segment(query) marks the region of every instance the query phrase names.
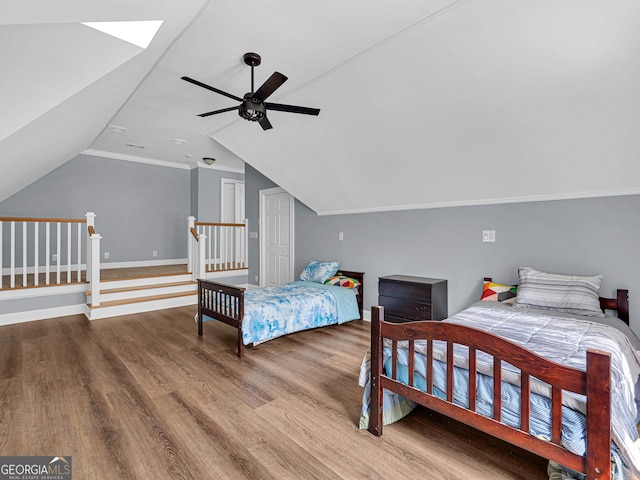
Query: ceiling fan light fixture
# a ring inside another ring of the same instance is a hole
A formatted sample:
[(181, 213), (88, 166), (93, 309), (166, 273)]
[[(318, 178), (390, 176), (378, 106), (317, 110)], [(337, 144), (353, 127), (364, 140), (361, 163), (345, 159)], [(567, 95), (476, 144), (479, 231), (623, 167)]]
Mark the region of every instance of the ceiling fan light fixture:
[(249, 96), (252, 94), (247, 94), (239, 111), (239, 115), (243, 118), (250, 121), (258, 121), (263, 118), (266, 114), (266, 109), (263, 103), (255, 101), (254, 99)]

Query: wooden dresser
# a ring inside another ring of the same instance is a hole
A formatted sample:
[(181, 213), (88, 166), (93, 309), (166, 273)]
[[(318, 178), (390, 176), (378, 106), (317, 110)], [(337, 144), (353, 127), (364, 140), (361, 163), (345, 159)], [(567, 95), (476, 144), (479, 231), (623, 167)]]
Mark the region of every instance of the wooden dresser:
[(448, 315), (448, 304), (447, 281), (448, 280), (400, 275), (379, 277), (379, 292), (378, 303), (385, 309), (385, 320), (395, 322), (403, 322), (421, 320), (444, 320)]

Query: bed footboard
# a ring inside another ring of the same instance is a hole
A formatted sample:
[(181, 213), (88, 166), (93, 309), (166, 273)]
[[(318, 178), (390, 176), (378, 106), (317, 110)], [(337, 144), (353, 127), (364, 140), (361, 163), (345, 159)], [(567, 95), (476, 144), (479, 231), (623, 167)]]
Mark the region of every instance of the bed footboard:
[(205, 315), (237, 328), (237, 340), (238, 356), (244, 358), (244, 345), (242, 339), (242, 323), (244, 315), (244, 295), (245, 289), (225, 284), (213, 282), (205, 280), (198, 280), (198, 335), (203, 336), (203, 316)]
[[(376, 306), (372, 308), (371, 363), (371, 395), (370, 432), (379, 437), (382, 433), (382, 388), (393, 391), (413, 401), (531, 452), (587, 475), (587, 480), (609, 480), (611, 471), (610, 456), (611, 441), (610, 420), (610, 354), (590, 349), (587, 353), (587, 368), (586, 372), (555, 363), (511, 342), (481, 330), (449, 323), (427, 321), (397, 324), (384, 322), (383, 307)], [(575, 454), (562, 447), (562, 390), (585, 395), (587, 399), (587, 451), (584, 457)], [(552, 404), (552, 439), (546, 442), (530, 434), (530, 382), (532, 377), (550, 385)], [(521, 428), (514, 428), (502, 422), (502, 361), (509, 363), (520, 370), (520, 395)], [(492, 419), (476, 412), (476, 386), (477, 371), (476, 358), (478, 350), (493, 356), (494, 399)], [(468, 346), (469, 383), (468, 408), (454, 404), (454, 344)], [(433, 340), (446, 341), (446, 401), (433, 395)], [(414, 387), (414, 357), (416, 340), (426, 340), (426, 369), (427, 375), (426, 392)], [(406, 342), (408, 350), (408, 384), (398, 381), (398, 342)], [(391, 376), (385, 375), (383, 369), (383, 339), (391, 340)]]

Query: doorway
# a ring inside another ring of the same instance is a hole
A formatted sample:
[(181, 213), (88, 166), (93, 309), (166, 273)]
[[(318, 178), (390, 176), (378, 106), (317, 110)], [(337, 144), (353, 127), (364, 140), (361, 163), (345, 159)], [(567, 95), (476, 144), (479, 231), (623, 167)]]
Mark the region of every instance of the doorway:
[(260, 287), (281, 285), (293, 281), (294, 277), (294, 197), (283, 189), (278, 187), (260, 191)]
[(221, 202), (220, 223), (242, 223), (245, 219), (245, 197), (244, 192), (245, 186), (244, 181), (225, 178), (221, 178)]

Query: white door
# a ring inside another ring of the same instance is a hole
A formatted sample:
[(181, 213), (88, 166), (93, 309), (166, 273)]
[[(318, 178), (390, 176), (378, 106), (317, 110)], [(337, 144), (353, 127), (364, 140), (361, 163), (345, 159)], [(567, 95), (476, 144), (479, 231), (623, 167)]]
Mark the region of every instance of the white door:
[[(245, 188), (244, 181), (222, 178), (221, 181), (221, 206), (220, 219), (221, 223), (233, 223), (237, 224), (244, 223), (245, 217), (245, 198), (244, 194)], [(220, 248), (220, 252), (231, 252), (231, 257), (227, 260), (235, 264), (243, 262), (242, 258), (244, 249), (244, 235), (248, 235), (245, 231), (241, 236), (237, 230), (233, 236), (229, 236), (231, 232), (225, 229), (225, 234), (221, 234), (219, 241)]]
[(222, 178), (221, 181), (221, 214), (220, 221), (223, 223), (241, 223), (245, 220), (244, 181)]
[(279, 285), (293, 281), (294, 245), (294, 198), (288, 193), (279, 187), (260, 191), (260, 198), (261, 254), (260, 287)]

